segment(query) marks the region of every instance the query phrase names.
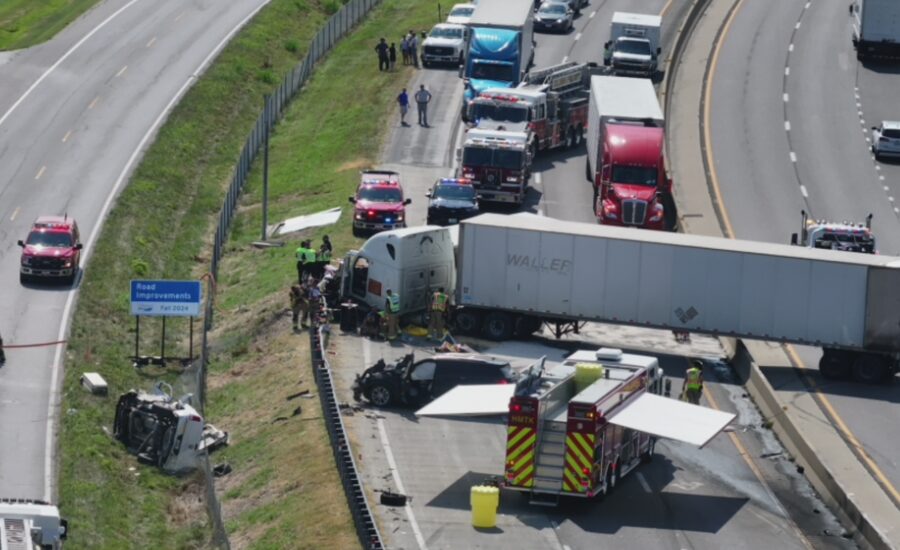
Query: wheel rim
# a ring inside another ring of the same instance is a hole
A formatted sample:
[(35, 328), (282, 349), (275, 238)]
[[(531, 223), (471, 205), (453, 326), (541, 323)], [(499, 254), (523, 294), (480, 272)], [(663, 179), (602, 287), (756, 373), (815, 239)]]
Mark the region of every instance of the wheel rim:
[(372, 389), (371, 395), (372, 401), (375, 405), (379, 406), (383, 406), (388, 404), (390, 400), (390, 393), (384, 386), (378, 386)]

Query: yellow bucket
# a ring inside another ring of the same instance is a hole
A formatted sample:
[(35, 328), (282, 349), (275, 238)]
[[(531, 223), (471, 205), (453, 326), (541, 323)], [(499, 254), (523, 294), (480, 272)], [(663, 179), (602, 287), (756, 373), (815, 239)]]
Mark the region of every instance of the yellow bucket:
[(575, 365), (576, 370), (575, 375), (576, 392), (580, 392), (582, 391), (604, 375), (604, 368), (602, 365), (586, 363), (579, 363)]
[(499, 505), (499, 488), (491, 486), (471, 486), (470, 498), (472, 510), (472, 526), (478, 528), (492, 528), (496, 526), (496, 518)]

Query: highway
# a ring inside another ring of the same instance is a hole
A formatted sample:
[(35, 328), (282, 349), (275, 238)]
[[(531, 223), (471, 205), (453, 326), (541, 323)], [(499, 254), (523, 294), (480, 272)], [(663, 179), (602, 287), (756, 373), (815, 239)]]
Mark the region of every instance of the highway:
[[(712, 72), (709, 90), (709, 150), (726, 214), (723, 224), (734, 237), (784, 243), (799, 229), (801, 208), (819, 219), (862, 221), (869, 212), (874, 214), (873, 226), (881, 254), (900, 255), (900, 208), (900, 165), (875, 161), (869, 149), (870, 127), (885, 119), (900, 119), (895, 93), (900, 83), (897, 67), (864, 66), (857, 61), (850, 39), (851, 29), (846, 3), (817, 1), (809, 2), (743, 1), (722, 36), (719, 58)], [(846, 424), (845, 439), (861, 444), (860, 458), (899, 506), (900, 467), (897, 442), (900, 437), (900, 396), (895, 385), (875, 386), (823, 380), (817, 373), (820, 350), (801, 347), (792, 349), (792, 358), (821, 391), (820, 403), (827, 412), (836, 412), (835, 425)], [(797, 376), (772, 382), (783, 385), (804, 384)]]
[[(414, 418), (406, 411), (376, 411), (364, 409), (347, 420), (369, 490), (401, 490), (414, 498), (406, 509), (377, 506), (375, 511), (389, 545), (406, 548), (506, 547), (570, 549), (603, 546), (632, 546), (658, 548), (854, 547), (839, 535), (841, 531), (768, 431), (753, 429), (761, 423), (758, 413), (733, 383), (726, 367), (714, 371), (723, 377), (709, 388), (718, 405), (740, 413), (738, 434), (724, 435), (703, 451), (667, 443), (660, 447), (661, 459), (622, 485), (621, 492), (602, 503), (566, 503), (558, 509), (531, 508), (524, 499), (504, 496), (495, 533), (479, 533), (470, 528), (468, 487), (486, 476), (499, 474), (503, 427), (499, 421), (467, 422)], [(380, 167), (399, 170), (407, 195), (414, 199), (407, 213), (412, 225), (424, 223), (426, 202), (424, 194), (436, 178), (451, 174), (459, 136), (458, 113), (462, 87), (453, 68), (420, 70), (407, 89), (425, 84), (434, 96), (429, 112), (430, 128), (399, 126), (399, 120), (392, 120)], [(594, 0), (576, 21), (576, 30), (564, 35), (537, 34), (536, 68), (565, 61), (600, 61), (613, 11), (664, 12), (663, 49), (669, 51), (678, 20), (683, 16), (689, 2)], [(538, 156), (525, 210), (559, 218), (593, 223), (590, 185), (584, 178), (585, 151), (572, 149)], [(353, 401), (348, 391), (354, 375), (380, 357), (392, 358), (423, 344), (415, 341), (400, 348), (347, 336), (336, 337), (333, 360), (340, 400)], [(666, 351), (676, 349), (670, 334), (648, 331), (621, 333), (611, 327), (597, 326), (581, 345), (594, 348), (600, 343), (621, 346), (657, 340)], [(489, 351), (521, 361), (545, 353), (558, 357), (562, 352), (537, 344), (514, 343)], [(683, 356), (665, 355), (660, 359), (670, 375), (680, 379), (684, 368)], [(678, 349), (677, 353), (713, 356), (723, 353), (713, 338), (703, 347)]]
[[(78, 288), (23, 286), (18, 283), (19, 251), (16, 241), (25, 237), (32, 221), (39, 215), (66, 213), (78, 221), (85, 246), (81, 267), (85, 266), (105, 215), (164, 117), (226, 42), (268, 0), (234, 0), (227, 2), (185, 2), (174, 0), (109, 0), (92, 9), (48, 43), (24, 51), (0, 53), (0, 161), (5, 173), (0, 182), (0, 302), (0, 330), (8, 345), (36, 344), (65, 339)], [(64, 346), (41, 346), (9, 350), (7, 363), (0, 372), (0, 496), (54, 499), (55, 441)]]

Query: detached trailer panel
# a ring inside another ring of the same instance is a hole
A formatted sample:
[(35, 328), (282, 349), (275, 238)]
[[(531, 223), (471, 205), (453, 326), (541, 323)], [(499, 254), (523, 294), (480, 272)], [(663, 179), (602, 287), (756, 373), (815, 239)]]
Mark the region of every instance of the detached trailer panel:
[(567, 222), (526, 214), (508, 216), (486, 214), (461, 223), (459, 257), (458, 304), (526, 313), (547, 318), (588, 320), (793, 342), (841, 348), (897, 349), (900, 339), (900, 270), (888, 266), (893, 258), (679, 234), (661, 234), (630, 229)]

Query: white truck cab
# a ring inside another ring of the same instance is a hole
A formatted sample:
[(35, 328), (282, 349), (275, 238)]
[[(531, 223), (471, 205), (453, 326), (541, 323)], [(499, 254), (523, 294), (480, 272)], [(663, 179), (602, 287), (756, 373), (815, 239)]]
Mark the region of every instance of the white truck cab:
[(655, 75), (658, 65), (658, 59), (661, 52), (660, 43), (661, 17), (657, 15), (651, 15), (621, 12), (615, 12), (612, 19), (609, 42), (605, 44), (604, 64), (610, 66), (616, 75), (635, 75), (651, 78)]
[(0, 498), (0, 549), (7, 550), (60, 550), (64, 541), (67, 537), (68, 524), (66, 520), (61, 518), (57, 507), (43, 501), (20, 499), (8, 499)]

